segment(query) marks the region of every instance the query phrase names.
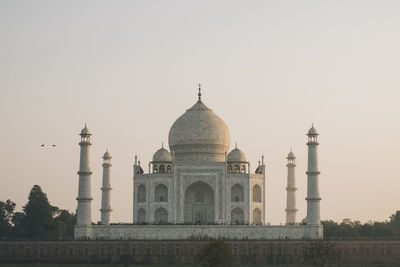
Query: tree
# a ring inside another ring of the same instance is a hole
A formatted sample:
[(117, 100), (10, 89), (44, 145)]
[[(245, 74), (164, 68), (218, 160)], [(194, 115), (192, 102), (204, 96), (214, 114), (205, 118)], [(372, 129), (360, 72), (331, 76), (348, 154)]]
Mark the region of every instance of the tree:
[(324, 240), (317, 240), (319, 241), (310, 242), (305, 248), (303, 252), (303, 261), (308, 264), (311, 264), (317, 267), (323, 267), (327, 263), (331, 264), (339, 258), (340, 254), (338, 250), (331, 242)]
[(232, 252), (232, 247), (222, 239), (217, 239), (209, 242), (204, 249), (203, 252), (200, 256), (200, 261), (204, 267), (231, 267), (233, 263)]
[(338, 233), (339, 226), (338, 223), (335, 222), (331, 220), (326, 220), (328, 221), (321, 221), (322, 226), (323, 224), (324, 238), (329, 239), (335, 237), (337, 237)]
[(390, 223), (393, 230), (393, 233), (398, 236), (400, 235), (400, 210), (399, 210), (395, 212), (397, 213), (391, 215), (390, 218)]
[(73, 239), (74, 231), (74, 226), (76, 223), (76, 215), (66, 210), (60, 210), (59, 213), (54, 219), (55, 226), (56, 230), (55, 235), (56, 238), (69, 239)]
[(52, 237), (54, 234), (55, 226), (53, 222), (53, 216), (58, 212), (58, 208), (51, 206), (47, 198), (47, 195), (44, 193), (39, 185), (34, 185), (30, 192), (27, 204), (23, 208), (25, 215), (21, 220), (20, 227), (22, 227), (24, 236), (25, 237), (33, 239), (42, 239)]
[(400, 225), (400, 210), (396, 211), (396, 213), (391, 215), (390, 218), (390, 223), (396, 225), (394, 224)]
[(16, 204), (10, 200), (8, 199), (6, 202), (0, 201), (0, 239), (2, 239), (10, 237), (12, 230), (12, 222), (14, 214), (14, 212)]

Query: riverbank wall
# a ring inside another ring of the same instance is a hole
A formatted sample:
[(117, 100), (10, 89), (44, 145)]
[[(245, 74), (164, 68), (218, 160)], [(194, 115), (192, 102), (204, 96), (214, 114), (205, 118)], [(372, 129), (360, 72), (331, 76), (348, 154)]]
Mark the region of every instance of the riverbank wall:
[[(28, 262), (87, 263), (129, 263), (170, 264), (187, 264), (198, 263), (198, 258), (204, 247), (210, 241), (202, 240), (91, 240), (81, 240), (79, 241), (0, 241), (0, 262), (6, 263)], [(313, 242), (319, 242), (314, 240), (265, 240), (227, 240), (231, 246), (235, 264), (257, 264), (261, 265), (276, 264), (298, 264), (302, 262), (304, 250)], [(330, 241), (333, 248), (339, 253), (339, 257), (334, 263), (361, 264), (383, 263), (381, 264), (400, 263), (400, 240), (375, 240), (371, 241), (361, 240)]]

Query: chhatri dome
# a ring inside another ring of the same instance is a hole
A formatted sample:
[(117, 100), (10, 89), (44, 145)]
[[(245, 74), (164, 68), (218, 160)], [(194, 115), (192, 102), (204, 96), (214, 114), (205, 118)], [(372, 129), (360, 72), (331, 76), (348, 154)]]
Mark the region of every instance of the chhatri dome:
[(80, 135), (82, 136), (87, 135), (91, 135), (91, 133), (89, 129), (88, 130), (87, 126), (85, 122), (85, 126), (81, 131)]
[(242, 162), (247, 162), (246, 156), (245, 155), (241, 150), (237, 148), (237, 145), (228, 155), (227, 158), (227, 162), (237, 163)]
[(153, 162), (172, 162), (172, 157), (169, 151), (164, 148), (162, 144), (162, 147), (154, 153), (153, 158)]
[(104, 159), (111, 159), (112, 158), (110, 153), (109, 152), (107, 148), (107, 151), (104, 153), (103, 158)]
[(313, 124), (312, 125), (312, 126), (309, 130), (307, 135), (319, 135)]
[(230, 135), (229, 130), (225, 122), (203, 103), (201, 99), (201, 88), (199, 87), (198, 101), (174, 122), (169, 132), (169, 144), (171, 153), (173, 153), (176, 161), (184, 161), (221, 162), (225, 160), (225, 152), (229, 151), (230, 143)]

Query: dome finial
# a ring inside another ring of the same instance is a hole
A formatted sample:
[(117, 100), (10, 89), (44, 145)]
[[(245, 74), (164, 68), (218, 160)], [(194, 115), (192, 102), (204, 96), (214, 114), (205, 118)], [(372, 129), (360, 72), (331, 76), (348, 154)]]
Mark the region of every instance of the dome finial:
[(200, 86), (198, 88), (199, 92), (198, 95), (198, 99), (201, 100), (201, 85), (200, 82), (198, 86)]
[(237, 149), (237, 141), (235, 144), (235, 148)]
[(162, 148), (164, 148), (163, 141), (162, 143)]

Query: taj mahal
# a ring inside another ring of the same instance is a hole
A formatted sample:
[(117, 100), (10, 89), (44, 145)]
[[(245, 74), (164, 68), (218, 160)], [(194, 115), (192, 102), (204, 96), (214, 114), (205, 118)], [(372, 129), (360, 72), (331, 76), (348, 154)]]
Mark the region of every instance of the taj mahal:
[(86, 126), (81, 130), (79, 179), (77, 215), (77, 223), (75, 227), (75, 239), (129, 239), (158, 240), (189, 239), (207, 237), (222, 237), (230, 239), (318, 239), (322, 238), (322, 226), (320, 222), (320, 206), (318, 158), (318, 133), (313, 125), (307, 134), (308, 159), (307, 180), (307, 213), (306, 222), (301, 224), (297, 221), (295, 169), (295, 155), (291, 150), (287, 157), (286, 218), (286, 225), (267, 225), (265, 212), (266, 192), (266, 168), (263, 156), (253, 170), (245, 155), (236, 145), (231, 151), (229, 128), (222, 119), (203, 103), (200, 85), (197, 102), (175, 121), (170, 129), (168, 139), (169, 150), (163, 146), (154, 153), (152, 161), (143, 166), (135, 155), (133, 167), (133, 218), (131, 224), (113, 224), (111, 220), (112, 211), (111, 202), (111, 155), (108, 150), (103, 157), (103, 172), (101, 208), (101, 224), (92, 224), (91, 207), (92, 198), (91, 191), (91, 175), (90, 162), (91, 132)]

